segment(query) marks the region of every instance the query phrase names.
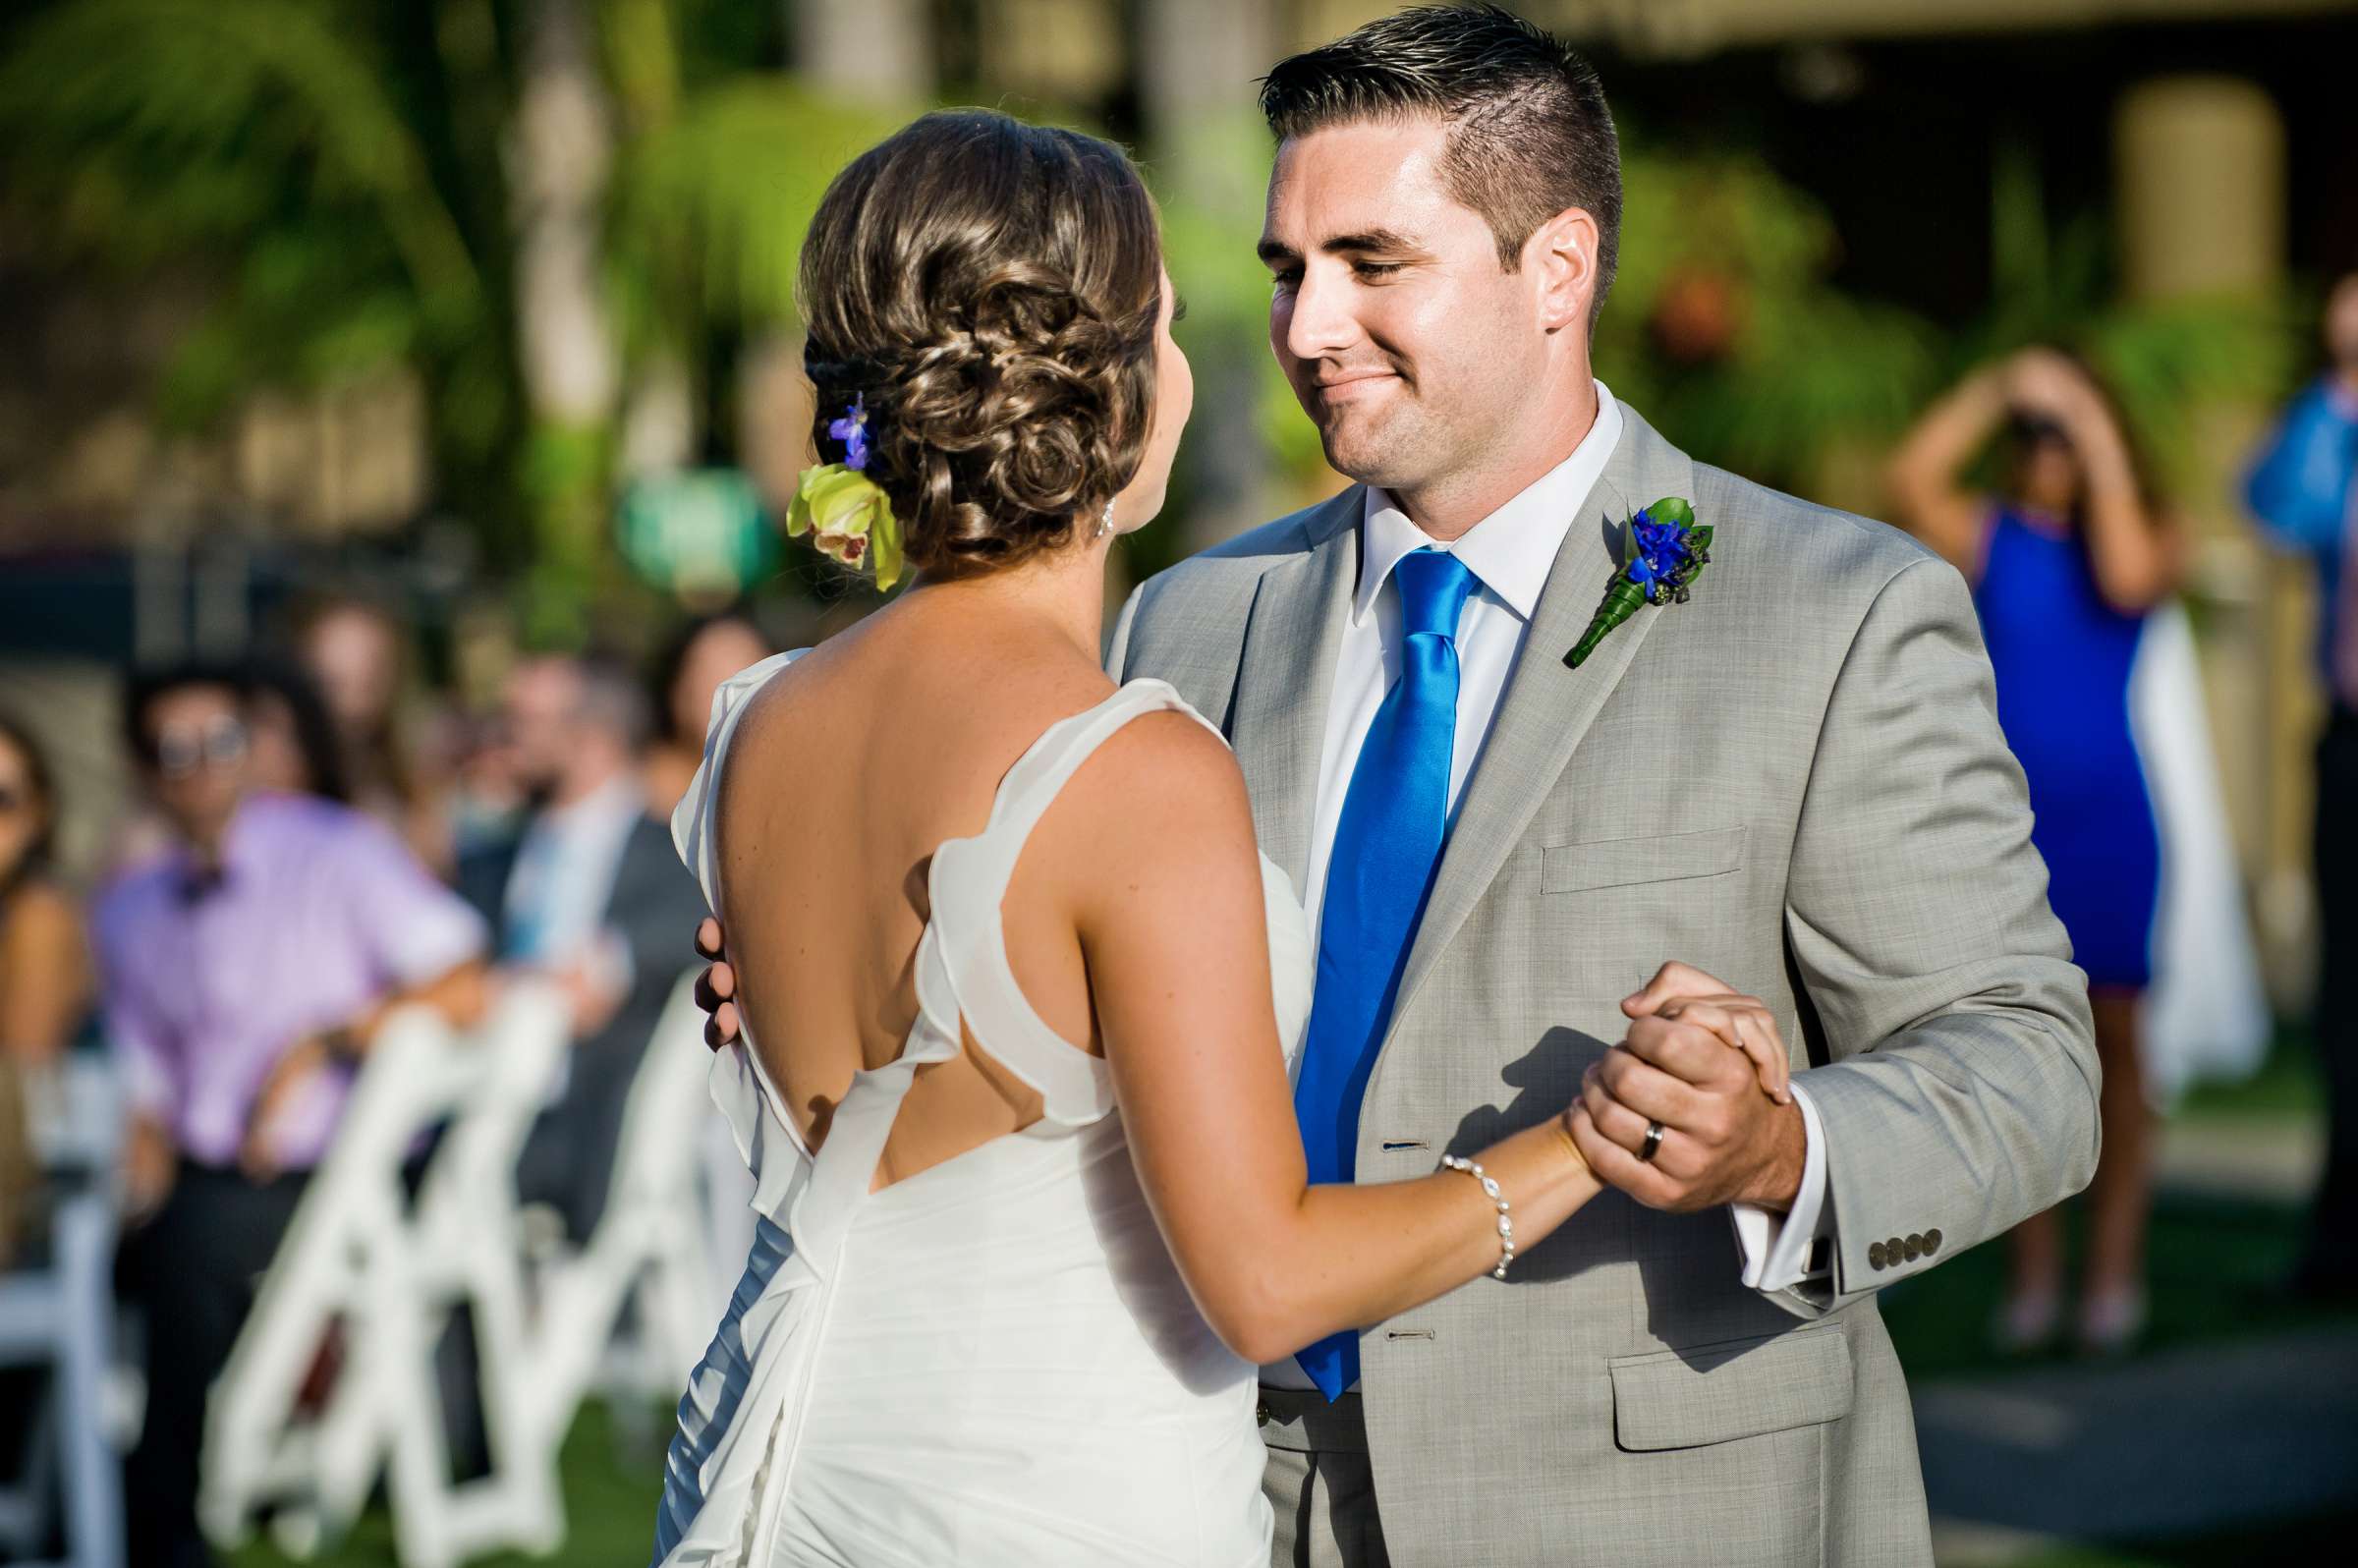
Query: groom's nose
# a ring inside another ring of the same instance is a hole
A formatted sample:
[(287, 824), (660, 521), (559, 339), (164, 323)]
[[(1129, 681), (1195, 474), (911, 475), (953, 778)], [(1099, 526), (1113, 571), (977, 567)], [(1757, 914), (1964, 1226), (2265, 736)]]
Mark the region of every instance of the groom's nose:
[(1357, 344), (1361, 335), (1350, 308), (1351, 283), (1346, 268), (1313, 265), (1308, 266), (1290, 301), (1290, 316), (1284, 325), (1284, 343), (1289, 354), (1300, 361), (1312, 361), (1332, 356)]

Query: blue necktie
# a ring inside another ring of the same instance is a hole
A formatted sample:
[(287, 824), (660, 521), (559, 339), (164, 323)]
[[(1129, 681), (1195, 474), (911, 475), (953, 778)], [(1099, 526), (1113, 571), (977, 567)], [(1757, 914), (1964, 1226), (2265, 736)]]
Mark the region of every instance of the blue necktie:
[[(1402, 674), (1384, 699), (1363, 742), (1339, 817), (1326, 874), (1314, 1003), (1294, 1092), (1311, 1183), (1346, 1183), (1353, 1179), (1361, 1100), (1394, 1004), (1401, 974), (1444, 845), (1460, 674), (1454, 639), (1461, 611), (1477, 581), (1452, 555), (1421, 549), (1402, 558), (1393, 569), (1403, 609)], [(1330, 1403), (1359, 1376), (1358, 1335), (1344, 1331), (1300, 1351), (1297, 1361)]]

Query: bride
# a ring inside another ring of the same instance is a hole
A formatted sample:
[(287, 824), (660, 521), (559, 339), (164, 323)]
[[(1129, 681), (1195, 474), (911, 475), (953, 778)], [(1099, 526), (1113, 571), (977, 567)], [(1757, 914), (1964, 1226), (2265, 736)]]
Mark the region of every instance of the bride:
[[(836, 555), (915, 575), (891, 604), (820, 647), (756, 664), (720, 691), (702, 767), (674, 818), (682, 849), (730, 933), (743, 1038), (715, 1062), (716, 1093), (757, 1179), (758, 1238), (743, 1279), (680, 1407), (655, 1542), (663, 1564), (1180, 1563), (1261, 1567), (1270, 1547), (1254, 1368), (1506, 1268), (1599, 1191), (1560, 1115), (1412, 1182), (1308, 1186), (1286, 1064), (1312, 996), (1310, 933), (1285, 876), (1257, 854), (1242, 774), (1218, 732), (1156, 680), (1114, 687), (1098, 666), (1110, 540), (1155, 516), (1193, 395), (1150, 195), (1120, 149), (1081, 135), (974, 111), (928, 115), (853, 162), (829, 188), (806, 245), (799, 287), (833, 502), (805, 513)], [(890, 509), (845, 510), (872, 482)]]

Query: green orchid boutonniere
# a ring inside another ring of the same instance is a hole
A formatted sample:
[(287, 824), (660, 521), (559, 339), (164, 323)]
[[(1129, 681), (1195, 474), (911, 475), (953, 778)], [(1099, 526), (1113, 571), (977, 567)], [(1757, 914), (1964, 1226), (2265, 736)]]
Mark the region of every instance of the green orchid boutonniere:
[(1616, 569), (1600, 604), (1584, 636), (1565, 656), (1566, 666), (1578, 669), (1612, 631), (1630, 619), (1643, 604), (1686, 603), (1690, 595), (1690, 586), (1708, 562), (1712, 529), (1695, 524), (1692, 503), (1681, 497), (1665, 497), (1637, 512), (1625, 525), (1627, 566)]

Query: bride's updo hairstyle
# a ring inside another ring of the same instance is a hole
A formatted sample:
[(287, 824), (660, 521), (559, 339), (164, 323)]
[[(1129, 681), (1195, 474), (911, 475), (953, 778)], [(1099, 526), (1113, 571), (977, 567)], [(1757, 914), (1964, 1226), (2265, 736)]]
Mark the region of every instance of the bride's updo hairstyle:
[(814, 437), (823, 462), (837, 454), (825, 427), (863, 399), (871, 455), (865, 474), (884, 488), (901, 525), (907, 561), (922, 572), (951, 577), (1015, 564), (1065, 543), (1135, 476), (1150, 432), (1160, 302), (1160, 243), (1154, 208), (1134, 165), (1114, 144), (980, 109), (929, 113), (858, 158), (834, 180), (819, 205), (803, 253), (798, 292), (807, 334), (806, 368), (815, 388)]

